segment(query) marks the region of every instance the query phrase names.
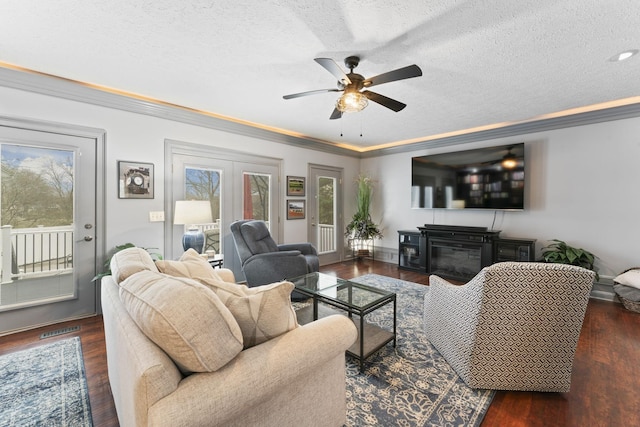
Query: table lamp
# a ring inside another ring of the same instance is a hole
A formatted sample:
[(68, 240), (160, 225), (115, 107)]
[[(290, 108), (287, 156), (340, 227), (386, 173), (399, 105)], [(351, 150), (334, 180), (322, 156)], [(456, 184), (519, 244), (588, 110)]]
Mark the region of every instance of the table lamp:
[(191, 247), (201, 254), (206, 240), (204, 234), (197, 226), (197, 224), (206, 224), (212, 222), (212, 214), (210, 201), (206, 200), (189, 200), (187, 201), (176, 201), (174, 216), (174, 225), (185, 225), (187, 229), (184, 234), (182, 240), (183, 247), (186, 252)]

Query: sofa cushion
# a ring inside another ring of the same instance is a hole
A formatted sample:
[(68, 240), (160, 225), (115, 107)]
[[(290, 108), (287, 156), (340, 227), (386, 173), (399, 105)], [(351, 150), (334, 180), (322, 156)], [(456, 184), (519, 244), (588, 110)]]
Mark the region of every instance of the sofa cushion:
[(244, 285), (235, 284), (208, 278), (198, 279), (212, 289), (231, 312), (238, 323), (242, 332), (245, 349), (260, 344), (289, 331), (298, 326), (296, 314), (291, 303), (291, 295), (294, 285), (290, 282), (286, 281), (250, 288)]
[(242, 332), (230, 311), (225, 306), (217, 295), (207, 287), (193, 280), (173, 277), (150, 271), (141, 271), (129, 277), (120, 284), (120, 298), (131, 317), (141, 330), (147, 336), (170, 356), (183, 373), (216, 371), (235, 357), (243, 348)]
[(153, 260), (150, 255), (145, 249), (137, 247), (131, 247), (115, 253), (111, 258), (110, 265), (111, 275), (118, 284), (132, 275), (141, 271), (147, 271), (159, 272)]
[(241, 233), (249, 249), (254, 255), (260, 253), (275, 252), (279, 251), (278, 246), (271, 236), (267, 227), (263, 221), (248, 221), (250, 222), (243, 223), (240, 228)]
[(215, 271), (205, 259), (193, 249), (189, 249), (182, 255), (178, 261), (168, 260), (160, 260), (155, 262), (157, 269), (161, 272), (172, 276), (179, 277), (195, 278), (198, 277), (212, 277), (221, 280), (220, 276)]

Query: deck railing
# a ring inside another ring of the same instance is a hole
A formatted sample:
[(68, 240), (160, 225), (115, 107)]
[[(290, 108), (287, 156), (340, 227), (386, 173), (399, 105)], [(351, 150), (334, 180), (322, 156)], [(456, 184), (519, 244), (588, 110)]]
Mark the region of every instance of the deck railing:
[(2, 283), (8, 283), (17, 279), (67, 271), (71, 271), (73, 267), (73, 226), (53, 227), (42, 227), (22, 229), (14, 229), (10, 226), (2, 226), (2, 230), (0, 235), (2, 252)]
[(321, 254), (336, 251), (335, 227), (334, 225), (322, 224), (318, 224), (319, 231), (318, 240), (318, 247), (317, 249), (319, 254)]
[[(335, 226), (328, 224), (318, 224), (319, 231), (318, 242), (317, 252), (320, 254), (336, 251), (336, 247)], [(198, 224), (189, 225), (192, 227), (196, 227), (205, 233), (205, 234), (209, 240), (208, 232), (220, 231), (220, 222), (218, 219), (216, 223)], [(217, 246), (215, 251), (219, 252), (219, 248)], [(188, 230), (187, 226), (185, 226), (185, 232)], [(210, 243), (207, 240), (205, 246)], [(269, 224), (267, 221), (267, 227)]]

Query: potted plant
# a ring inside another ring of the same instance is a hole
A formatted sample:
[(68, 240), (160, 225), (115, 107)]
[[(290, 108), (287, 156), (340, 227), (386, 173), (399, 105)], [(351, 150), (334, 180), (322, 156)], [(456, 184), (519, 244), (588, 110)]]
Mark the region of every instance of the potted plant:
[(357, 210), (353, 216), (351, 221), (347, 224), (346, 229), (345, 236), (351, 240), (352, 246), (355, 250), (358, 257), (368, 255), (369, 251), (366, 246), (366, 242), (375, 238), (382, 238), (383, 236), (378, 226), (372, 220), (369, 212), (373, 188), (373, 182), (370, 177), (363, 175), (359, 175), (356, 181), (358, 187), (357, 198)]
[(570, 246), (563, 241), (556, 239), (552, 239), (552, 243), (547, 246), (542, 248), (542, 261), (550, 263), (558, 263), (579, 266), (593, 271), (596, 273), (595, 278), (597, 282), (599, 280), (599, 276), (597, 272), (597, 268), (594, 266), (594, 262), (597, 257), (592, 253), (581, 248), (577, 248)]

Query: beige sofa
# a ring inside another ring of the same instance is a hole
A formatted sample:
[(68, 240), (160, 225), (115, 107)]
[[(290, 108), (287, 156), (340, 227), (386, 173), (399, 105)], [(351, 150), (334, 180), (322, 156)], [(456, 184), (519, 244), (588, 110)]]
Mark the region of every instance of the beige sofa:
[[(211, 309), (211, 314), (201, 312), (212, 301), (217, 308), (223, 300), (233, 311), (233, 301), (246, 302), (257, 294), (233, 300), (226, 291), (233, 293), (235, 289), (216, 292), (197, 282), (211, 280), (188, 271), (184, 274), (192, 278), (176, 277), (159, 271), (144, 251), (133, 247), (115, 255), (112, 260), (112, 276), (103, 277), (101, 291), (109, 378), (120, 426), (342, 426), (346, 416), (345, 373), (345, 350), (355, 341), (357, 333), (353, 323), (343, 316), (335, 315), (304, 325), (287, 325), (288, 331), (271, 338), (268, 325), (251, 346), (247, 344), (247, 332), (243, 326), (241, 335), (224, 309)], [(186, 337), (188, 352), (199, 346), (204, 347), (186, 357), (167, 345)], [(234, 280), (230, 270), (216, 270), (216, 278), (228, 284)], [(223, 337), (211, 336), (210, 330), (224, 323), (223, 316), (231, 326), (223, 326)], [(260, 295), (260, 305), (275, 305), (273, 301)], [(185, 305), (183, 295), (195, 292), (195, 298)], [(290, 291), (289, 284), (269, 287)], [(236, 285), (244, 293), (247, 289)]]

